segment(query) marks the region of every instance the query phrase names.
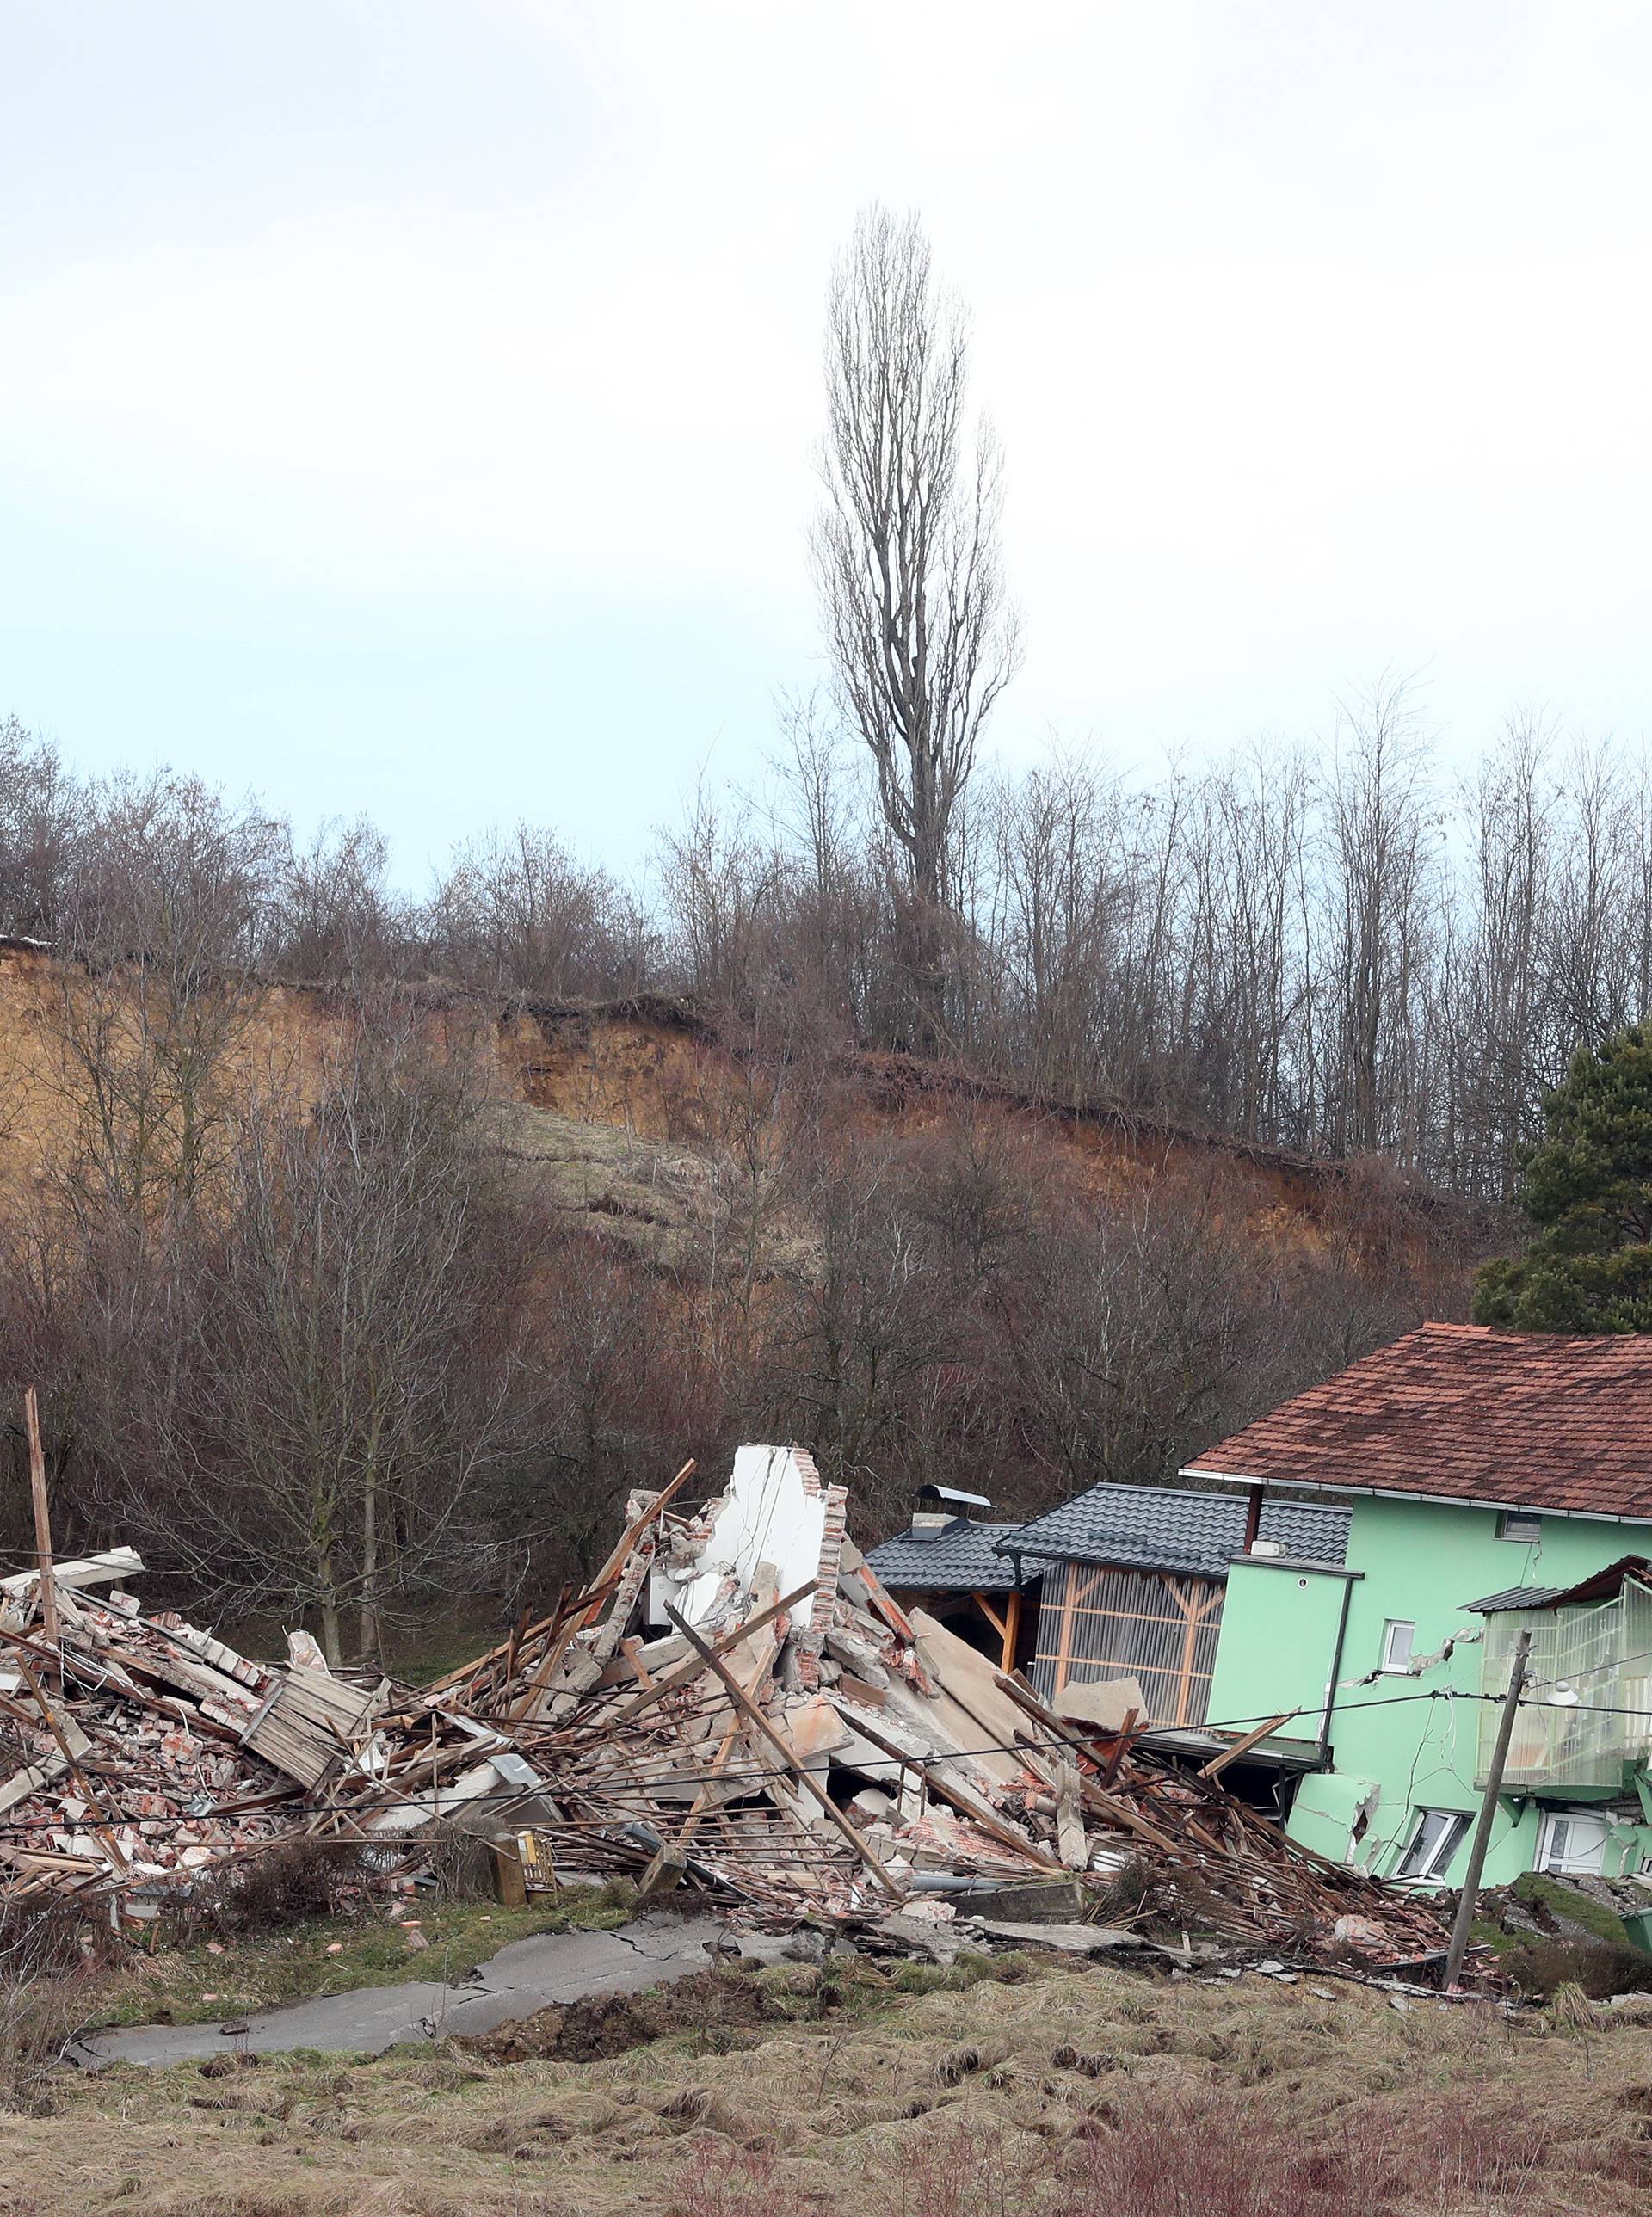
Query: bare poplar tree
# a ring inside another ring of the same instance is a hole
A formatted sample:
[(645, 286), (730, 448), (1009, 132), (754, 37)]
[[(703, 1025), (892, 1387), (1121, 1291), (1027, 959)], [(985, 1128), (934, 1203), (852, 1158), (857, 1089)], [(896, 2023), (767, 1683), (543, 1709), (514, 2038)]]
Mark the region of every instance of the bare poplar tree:
[(1000, 560), (1001, 457), (989, 426), (967, 423), (968, 325), (962, 305), (933, 280), (930, 246), (915, 216), (900, 219), (877, 206), (863, 213), (832, 275), (825, 362), (828, 423), (822, 458), (826, 496), (814, 535), (814, 565), (841, 711), (874, 757), (882, 814), (906, 863), (913, 909), (909, 964), (919, 1034), (932, 1045), (941, 1028), (943, 920), (958, 810), (987, 718), (1018, 664), (1018, 621), (1005, 601)]

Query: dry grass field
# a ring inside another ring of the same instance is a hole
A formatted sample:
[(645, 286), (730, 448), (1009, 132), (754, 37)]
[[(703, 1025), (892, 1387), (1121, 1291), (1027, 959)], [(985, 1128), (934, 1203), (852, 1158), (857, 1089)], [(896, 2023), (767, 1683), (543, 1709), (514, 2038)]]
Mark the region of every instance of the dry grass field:
[(1642, 2002), (1600, 2010), (1574, 1998), (1538, 2013), (1420, 2001), (1397, 2010), (1385, 1993), (1328, 1978), (1283, 1985), (1255, 1975), (1217, 1985), (1010, 1958), (941, 1972), (865, 1964), (715, 1972), (653, 1998), (554, 2011), (488, 2040), (362, 2060), (315, 2055), (53, 2077), (36, 2113), (0, 2116), (0, 2213), (20, 2217), (581, 2217), (647, 2210), (660, 2217), (778, 2217), (783, 2212), (852, 2210), (885, 2217), (1309, 2217), (1570, 2213), (1652, 2208), (1652, 2030)]

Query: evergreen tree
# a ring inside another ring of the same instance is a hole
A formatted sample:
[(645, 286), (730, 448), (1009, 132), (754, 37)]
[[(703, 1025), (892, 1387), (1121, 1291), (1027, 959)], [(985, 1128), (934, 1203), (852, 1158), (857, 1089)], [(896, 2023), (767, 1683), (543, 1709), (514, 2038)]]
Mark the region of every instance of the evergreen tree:
[(1519, 1201), (1538, 1230), (1523, 1259), (1494, 1259), (1478, 1273), (1474, 1303), (1476, 1322), (1531, 1331), (1583, 1334), (1652, 1332), (1652, 1028), (1637, 1025), (1611, 1038), (1599, 1051), (1582, 1049), (1574, 1058), (1566, 1083), (1544, 1100), (1546, 1136), (1524, 1156)]

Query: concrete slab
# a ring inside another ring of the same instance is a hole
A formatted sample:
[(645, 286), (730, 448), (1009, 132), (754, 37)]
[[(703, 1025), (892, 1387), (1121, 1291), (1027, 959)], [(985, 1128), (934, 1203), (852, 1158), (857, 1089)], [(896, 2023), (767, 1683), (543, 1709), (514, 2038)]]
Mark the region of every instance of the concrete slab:
[(90, 2069), (117, 2061), (162, 2066), (244, 2049), (263, 2054), (306, 2047), (328, 2052), (379, 2053), (396, 2043), (486, 2032), (545, 2007), (598, 1996), (640, 1992), (710, 1967), (708, 1942), (737, 1943), (742, 1957), (766, 1962), (780, 1961), (785, 1940), (777, 1936), (731, 1936), (719, 1917), (647, 1915), (616, 1930), (541, 1935), (510, 1943), (462, 1983), (416, 1982), (326, 1996), (228, 2022), (247, 2023), (245, 2032), (226, 2034), (220, 2024), (127, 2029), (94, 2035), (71, 2051), (71, 2060)]
[(1157, 1951), (1156, 1945), (1132, 1931), (1102, 1926), (1067, 1923), (1022, 1921), (973, 1917), (966, 1920), (968, 1925), (997, 1939), (1009, 1941), (1019, 1945), (1043, 1947), (1069, 1954), (1087, 1956), (1107, 1953)]

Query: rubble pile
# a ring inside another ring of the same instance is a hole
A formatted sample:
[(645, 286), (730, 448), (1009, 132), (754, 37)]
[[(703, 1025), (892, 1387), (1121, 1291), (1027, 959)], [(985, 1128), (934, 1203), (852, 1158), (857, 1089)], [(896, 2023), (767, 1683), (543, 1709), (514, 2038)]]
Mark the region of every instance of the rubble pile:
[(1274, 1947), (1342, 1951), (1377, 1964), (1419, 1960), (1443, 1948), (1445, 1931), (1428, 1904), (1312, 1855), (1211, 1778), (1185, 1770), (1053, 1712), (1030, 1689), (923, 1612), (903, 1613), (845, 1535), (844, 1489), (822, 1486), (810, 1457), (797, 1448), (742, 1448), (726, 1492), (695, 1514), (673, 1513), (671, 1493), (634, 1502), (624, 1538), (589, 1592), (449, 1681), (442, 1697), (487, 1710), (544, 1776), (557, 1813), (532, 1830), (552, 1869), (633, 1873), (649, 1894), (688, 1881), (769, 1918), (915, 1917), (944, 1924), (984, 1887), (1055, 1879), (1075, 1883), (1114, 1924), (1127, 1894), (1136, 1915)]
[(119, 1581), (143, 1570), (130, 1548), (55, 1567), (51, 1584), (56, 1644), (48, 1644), (40, 1582), (34, 1573), (0, 1579), (0, 1899), (111, 1898), (130, 1915), (151, 1911), (168, 1891), (300, 1832), (384, 1838), (386, 1875), (399, 1868), (397, 1838), (475, 1799), (536, 1780), (502, 1733), (381, 1680), (359, 1683), (331, 1670), (308, 1633), (290, 1634), (286, 1664), (256, 1664), (170, 1611), (147, 1615)]
[(0, 1580), (0, 1893), (89, 1893), (128, 1905), (300, 1831), (375, 1844), (387, 1873), (405, 1869), (434, 1819), (518, 1839), (531, 1883), (625, 1874), (652, 1899), (685, 1886), (773, 1929), (811, 1920), (940, 1932), (993, 1887), (1059, 1880), (1082, 1914), (1391, 1966), (1439, 1953), (1445, 1930), (1428, 1904), (1311, 1855), (1210, 1777), (1151, 1757), (1119, 1732), (1055, 1714), (1030, 1689), (922, 1612), (903, 1613), (846, 1535), (845, 1489), (826, 1485), (801, 1449), (742, 1447), (724, 1492), (697, 1510), (677, 1509), (692, 1466), (660, 1494), (633, 1496), (620, 1541), (590, 1586), (435, 1685), (419, 1691), (331, 1672), (306, 1633), (291, 1634), (285, 1664), (256, 1664), (171, 1614), (145, 1616), (120, 1581), (142, 1567), (128, 1549), (55, 1571), (56, 1647), (43, 1640), (39, 1579)]

